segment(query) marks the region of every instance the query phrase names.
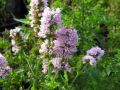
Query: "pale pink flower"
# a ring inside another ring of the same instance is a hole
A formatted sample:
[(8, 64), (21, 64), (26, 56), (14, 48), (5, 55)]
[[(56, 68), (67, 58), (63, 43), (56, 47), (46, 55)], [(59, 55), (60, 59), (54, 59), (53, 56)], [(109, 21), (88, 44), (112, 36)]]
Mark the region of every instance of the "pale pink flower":
[(10, 37), (15, 38), (18, 32), (19, 33), (21, 29), (22, 28), (17, 27), (15, 28), (10, 30)]
[(47, 73), (48, 69), (48, 59), (43, 59), (43, 63), (42, 68), (43, 69), (42, 71), (45, 75)]
[(16, 53), (15, 54), (19, 52), (20, 49), (21, 48), (16, 45), (13, 45), (12, 48), (12, 52)]
[(88, 62), (91, 64), (89, 65), (95, 66), (97, 64), (96, 60), (93, 56), (87, 55), (83, 57), (83, 64), (87, 63)]
[(103, 51), (100, 47), (96, 46), (97, 47), (94, 47), (87, 51), (87, 54), (91, 55), (95, 57), (97, 57), (98, 60), (100, 60), (104, 54), (104, 49)]
[(52, 63), (54, 67), (55, 68), (56, 68), (60, 69), (61, 67), (61, 62), (62, 58), (57, 57), (52, 59)]

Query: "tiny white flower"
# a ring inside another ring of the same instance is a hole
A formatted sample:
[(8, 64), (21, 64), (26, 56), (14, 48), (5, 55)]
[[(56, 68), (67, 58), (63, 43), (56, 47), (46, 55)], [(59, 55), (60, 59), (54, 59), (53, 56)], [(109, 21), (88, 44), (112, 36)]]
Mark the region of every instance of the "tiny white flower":
[(15, 46), (12, 46), (12, 52), (16, 53), (15, 54), (19, 52), (20, 49), (19, 48), (17, 45), (13, 45)]

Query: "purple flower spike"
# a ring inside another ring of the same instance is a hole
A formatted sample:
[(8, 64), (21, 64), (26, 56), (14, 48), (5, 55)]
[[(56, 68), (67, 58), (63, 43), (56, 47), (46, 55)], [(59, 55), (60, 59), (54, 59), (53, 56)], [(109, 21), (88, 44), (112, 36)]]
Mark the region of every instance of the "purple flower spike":
[(54, 40), (54, 44), (53, 51), (57, 57), (62, 57), (71, 58), (72, 54), (76, 52), (77, 50), (76, 46), (78, 38), (77, 31), (74, 29), (67, 29), (63, 28), (61, 29), (56, 31), (55, 34), (56, 36), (56, 40)]

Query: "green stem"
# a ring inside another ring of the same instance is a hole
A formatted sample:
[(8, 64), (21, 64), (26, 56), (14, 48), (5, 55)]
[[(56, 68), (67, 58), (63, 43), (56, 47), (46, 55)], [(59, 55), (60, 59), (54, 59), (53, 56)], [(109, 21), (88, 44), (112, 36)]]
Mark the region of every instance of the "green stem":
[(73, 84), (76, 80), (80, 74), (80, 73), (77, 72), (77, 73), (71, 84)]

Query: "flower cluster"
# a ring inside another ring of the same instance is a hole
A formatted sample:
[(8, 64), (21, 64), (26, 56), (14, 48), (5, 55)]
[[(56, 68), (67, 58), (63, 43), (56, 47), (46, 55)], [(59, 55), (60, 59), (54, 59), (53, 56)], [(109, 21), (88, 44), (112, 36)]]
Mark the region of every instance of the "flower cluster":
[(96, 60), (93, 56), (87, 55), (86, 54), (83, 58), (83, 63), (84, 65), (87, 61), (91, 64), (89, 65), (95, 66), (96, 64)]
[(46, 57), (44, 60), (43, 58), (43, 62), (42, 69), (43, 69), (42, 71), (45, 75), (47, 73), (48, 69), (48, 59)]
[(48, 5), (48, 0), (42, 0), (44, 8), (46, 8)]
[(41, 12), (43, 9), (41, 6), (40, 8), (41, 4), (42, 3), (43, 3), (43, 7), (46, 8), (48, 6), (47, 2), (49, 1), (47, 0), (41, 0), (43, 1), (37, 0), (31, 0), (29, 7), (30, 5), (29, 15), (30, 15), (29, 17), (30, 21), (30, 25), (34, 30), (36, 33), (39, 29), (39, 25), (40, 23), (39, 19), (41, 16)]
[(50, 33), (49, 26), (50, 28), (51, 15), (52, 15), (51, 12), (50, 8), (46, 7), (48, 8), (45, 8), (42, 14), (42, 17), (40, 21), (41, 21), (40, 30), (38, 34), (39, 37), (46, 38), (47, 35), (45, 35)]
[(55, 33), (56, 37), (56, 40), (54, 40), (54, 44), (53, 51), (55, 53), (56, 57), (60, 57), (71, 58), (72, 54), (76, 52), (77, 50), (76, 45), (78, 38), (77, 31), (75, 29), (71, 29), (61, 28), (61, 29), (56, 31)]
[(19, 33), (21, 29), (18, 27), (14, 28), (16, 29), (11, 29), (10, 32), (10, 37), (15, 38), (18, 33)]
[(47, 39), (41, 44), (41, 46), (39, 50), (40, 55), (41, 53), (45, 53), (52, 54), (53, 50), (52, 52), (52, 47), (48, 44), (53, 42), (51, 42)]
[(61, 64), (62, 58), (57, 57), (52, 59), (52, 63), (55, 69), (60, 69), (61, 68)]
[(91, 65), (95, 66), (97, 63), (96, 59), (97, 60), (101, 60), (101, 59), (104, 54), (104, 49), (103, 51), (100, 47), (96, 46), (98, 47), (94, 47), (89, 50), (85, 53), (87, 53), (87, 55), (83, 57), (83, 64), (84, 64), (88, 61), (90, 64)]
[(69, 72), (73, 71), (72, 70), (68, 62), (62, 61), (62, 58), (58, 57), (56, 57), (52, 59), (53, 68), (54, 66), (53, 72), (56, 72), (56, 70), (65, 70)]
[(21, 32), (21, 28), (17, 27), (15, 29), (11, 29), (10, 32), (10, 37), (12, 38), (11, 42), (12, 46), (12, 52), (16, 53), (15, 54), (19, 52), (20, 47), (16, 44), (15, 39), (16, 36), (18, 35), (22, 37), (23, 37), (23, 33)]
[[(42, 54), (44, 53), (49, 54), (50, 52), (50, 45), (49, 44), (51, 43), (50, 40), (47, 39), (47, 35), (50, 34), (50, 28), (51, 14), (52, 16), (51, 11), (49, 7), (45, 7), (47, 8), (44, 8), (44, 10), (42, 14), (41, 21), (40, 19), (41, 24), (40, 27), (40, 31), (38, 32), (38, 36), (41, 38), (45, 38), (45, 39), (41, 45), (40, 50), (39, 48), (39, 53)], [(48, 59), (46, 56), (45, 58), (41, 58), (43, 59), (43, 63), (42, 67), (43, 69), (42, 71), (45, 75), (47, 73), (48, 69)], [(42, 0), (44, 1), (46, 0)]]
[(69, 59), (73, 56), (71, 55), (77, 51), (77, 50), (76, 46), (78, 38), (77, 32), (76, 30), (71, 28), (71, 29), (62, 28), (60, 29), (55, 31), (55, 35), (56, 37), (54, 41), (53, 52), (53, 53), (55, 56), (56, 57), (52, 59), (52, 63), (54, 67), (54, 70), (59, 69), (63, 69), (69, 72), (71, 72), (72, 69), (71, 68), (68, 62), (63, 60), (66, 59), (64, 58)]
[(60, 8), (56, 8), (58, 9), (52, 10), (53, 14), (53, 16), (52, 23), (56, 23), (59, 27), (63, 27), (61, 17), (61, 12)]
[(18, 47), (14, 39), (11, 40), (12, 48), (12, 52), (16, 53), (15, 54), (19, 52), (20, 48), (19, 45)]
[(50, 34), (51, 33), (50, 28), (50, 26), (56, 23), (58, 26), (62, 26), (61, 17), (60, 11), (61, 12), (59, 8), (58, 8), (54, 10), (55, 9), (51, 9), (48, 7), (46, 7), (43, 12), (42, 15), (42, 17), (40, 21), (41, 23), (40, 28), (40, 32), (39, 30), (38, 36), (42, 38), (46, 38), (48, 34)]
[(0, 55), (0, 77), (3, 77), (7, 75), (10, 70), (11, 72), (11, 69), (8, 65), (7, 67), (7, 62), (5, 57), (1, 54)]
[(104, 54), (104, 50), (103, 50), (97, 46), (98, 47), (94, 47), (87, 51), (87, 55), (88, 54), (95, 57), (96, 56), (98, 60), (100, 60)]
[(68, 62), (63, 61), (61, 65), (63, 70), (65, 70), (69, 72), (73, 71), (72, 70), (72, 69)]
[[(43, 44), (42, 42), (40, 49), (39, 48), (39, 52), (40, 54), (45, 53), (51, 55), (53, 54), (53, 40), (54, 36), (53, 38), (54, 31), (52, 30), (51, 29), (52, 25), (59, 25), (57, 26), (62, 27), (61, 14), (60, 14), (61, 12), (59, 8), (55, 9), (50, 9), (49, 7), (45, 6), (44, 10), (42, 14), (41, 20), (40, 21), (41, 23), (40, 28), (40, 32), (39, 30), (38, 35), (40, 38), (44, 38)], [(49, 59), (47, 58), (45, 58), (45, 60), (43, 58), (43, 73), (46, 73), (47, 71), (47, 66), (48, 68), (46, 61), (46, 59)], [(56, 62), (57, 63), (56, 59), (52, 58), (54, 59), (51, 61), (55, 61), (53, 63), (55, 64), (53, 64), (55, 67)], [(43, 1), (44, 5), (47, 5), (46, 2), (48, 1), (44, 0)]]
[[(40, 49), (39, 48), (39, 53), (45, 53), (52, 54), (56, 57), (53, 57), (53, 59), (51, 61), (53, 65), (54, 69), (53, 70), (54, 73), (58, 68), (59, 70), (63, 69), (69, 72), (71, 72), (71, 68), (68, 62), (64, 61), (63, 58), (69, 59), (73, 56), (71, 55), (77, 51), (76, 45), (78, 38), (77, 32), (76, 30), (71, 28), (71, 29), (62, 28), (60, 29), (55, 31), (54, 34), (55, 38), (54, 36), (55, 41), (54, 39), (53, 44), (53, 47), (51, 47), (52, 45), (49, 45), (49, 43), (52, 43), (52, 42), (51, 42), (47, 39), (43, 42)], [(46, 67), (46, 64), (43, 64), (43, 67)], [(43, 72), (45, 70), (46, 72), (46, 68), (44, 70), (43, 68)]]
[(30, 14), (29, 18), (31, 21), (30, 20), (30, 25), (34, 30), (35, 32), (37, 28), (38, 30), (39, 26), (39, 19), (38, 21), (39, 15), (39, 7), (38, 7), (40, 2), (38, 1), (40, 0), (31, 0), (30, 5), (30, 7), (29, 16)]
[[(59, 8), (55, 9), (50, 9), (52, 8), (47, 7), (47, 2), (46, 0), (42, 0), (44, 5), (44, 8), (40, 22), (41, 22), (41, 24), (39, 28), (38, 37), (42, 38), (43, 42), (41, 45), (40, 50), (39, 48), (39, 53), (41, 54), (50, 55), (52, 56), (52, 59), (45, 56), (44, 55), (43, 62), (43, 71), (41, 72), (46, 73), (47, 73), (49, 59), (51, 59), (50, 62), (52, 63), (53, 67), (53, 71), (54, 73), (57, 69), (62, 70), (62, 69), (67, 71), (70, 72), (71, 72), (71, 68), (68, 62), (65, 60), (63, 59), (69, 59), (73, 56), (71, 55), (77, 51), (76, 45), (78, 38), (77, 32), (76, 30), (71, 28), (72, 29), (67, 29), (62, 25), (61, 14), (61, 10)], [(60, 29), (58, 30), (53, 30), (54, 25), (55, 25)]]

